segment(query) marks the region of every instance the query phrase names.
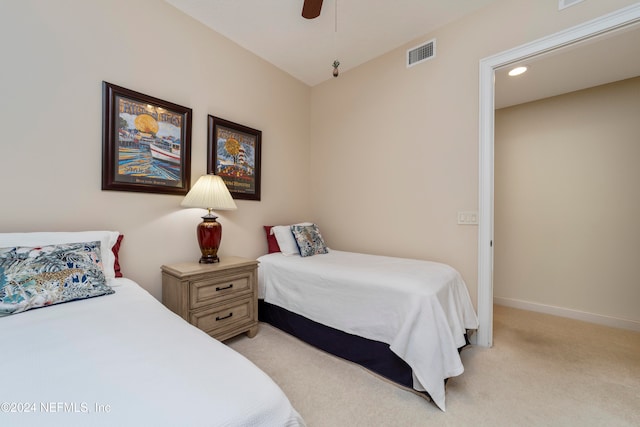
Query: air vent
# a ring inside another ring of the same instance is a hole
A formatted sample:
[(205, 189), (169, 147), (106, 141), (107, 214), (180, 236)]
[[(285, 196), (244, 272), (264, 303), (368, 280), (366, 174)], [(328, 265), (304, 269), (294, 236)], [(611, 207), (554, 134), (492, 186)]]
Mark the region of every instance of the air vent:
[(584, 0), (559, 0), (559, 10), (561, 10), (579, 3), (583, 1)]
[(435, 38), (419, 46), (407, 50), (407, 67), (411, 67), (434, 57), (435, 57)]

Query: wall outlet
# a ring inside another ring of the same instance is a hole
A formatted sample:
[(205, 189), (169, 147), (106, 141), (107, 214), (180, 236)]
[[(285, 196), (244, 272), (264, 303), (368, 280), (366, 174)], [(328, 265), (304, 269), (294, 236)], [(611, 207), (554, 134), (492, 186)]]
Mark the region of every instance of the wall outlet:
[(478, 223), (478, 212), (476, 211), (459, 211), (457, 216), (458, 220), (458, 224), (465, 225), (477, 225)]

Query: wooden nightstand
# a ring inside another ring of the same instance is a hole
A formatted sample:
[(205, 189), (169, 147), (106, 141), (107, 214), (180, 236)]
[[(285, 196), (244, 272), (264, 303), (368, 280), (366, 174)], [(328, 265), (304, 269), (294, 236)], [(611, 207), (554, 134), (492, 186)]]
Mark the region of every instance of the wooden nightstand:
[(206, 332), (213, 337), (221, 341), (245, 332), (251, 338), (256, 335), (258, 328), (257, 295), (257, 261), (236, 257), (224, 257), (216, 264), (182, 263), (162, 266), (162, 301), (164, 305), (190, 323)]

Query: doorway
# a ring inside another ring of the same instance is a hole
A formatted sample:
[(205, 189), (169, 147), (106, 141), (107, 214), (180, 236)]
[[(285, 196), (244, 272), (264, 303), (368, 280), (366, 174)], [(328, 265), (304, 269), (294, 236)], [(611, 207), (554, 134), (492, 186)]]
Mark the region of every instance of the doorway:
[(479, 163), (479, 216), (478, 239), (478, 314), (480, 325), (475, 336), (475, 344), (486, 347), (491, 347), (493, 343), (493, 280), (494, 180), (494, 142), (495, 72), (502, 67), (552, 52), (558, 49), (608, 33), (628, 27), (640, 21), (640, 4), (635, 4), (572, 28), (484, 59), (480, 61)]

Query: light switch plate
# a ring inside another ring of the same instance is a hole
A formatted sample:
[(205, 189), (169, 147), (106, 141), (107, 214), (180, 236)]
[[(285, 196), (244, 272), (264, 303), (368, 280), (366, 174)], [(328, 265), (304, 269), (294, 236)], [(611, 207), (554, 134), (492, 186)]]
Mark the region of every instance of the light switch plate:
[(458, 224), (465, 225), (477, 225), (478, 223), (478, 212), (476, 211), (459, 211), (457, 216), (458, 220)]

